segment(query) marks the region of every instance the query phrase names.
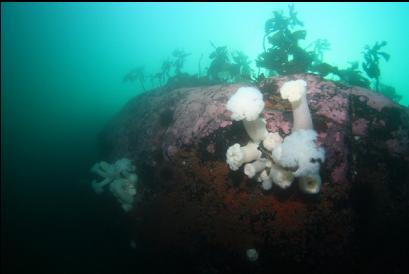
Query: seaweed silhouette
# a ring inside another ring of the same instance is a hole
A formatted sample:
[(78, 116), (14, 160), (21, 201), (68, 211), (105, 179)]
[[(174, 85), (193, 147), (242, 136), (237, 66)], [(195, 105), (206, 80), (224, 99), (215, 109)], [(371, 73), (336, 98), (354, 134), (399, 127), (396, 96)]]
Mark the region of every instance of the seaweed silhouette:
[(396, 93), (396, 89), (394, 87), (380, 83), (379, 88), (379, 92), (381, 93), (392, 100), (396, 102), (399, 102), (403, 97), (403, 96)]
[(233, 51), (231, 54), (226, 46), (221, 46), (217, 47), (211, 42), (210, 42), (214, 50), (208, 57), (212, 60), (208, 69), (207, 75), (208, 75), (210, 81), (225, 82), (252, 81), (252, 70), (250, 65), (251, 63), (248, 56), (242, 51)]
[(140, 66), (131, 70), (130, 72), (126, 74), (123, 80), (123, 82), (139, 82), (139, 83), (144, 91), (145, 91), (145, 84), (144, 86), (145, 79), (144, 66)]
[(155, 79), (159, 84), (159, 86), (161, 86), (165, 84), (171, 76), (170, 74), (172, 66), (172, 61), (168, 58), (162, 62), (161, 69), (160, 71), (156, 73), (151, 76), (152, 85), (154, 85)]
[(350, 85), (360, 86), (361, 87), (369, 88), (370, 84), (370, 81), (362, 75), (362, 73), (359, 69), (359, 63), (357, 62), (349, 62), (350, 66), (346, 69), (342, 70), (338, 70), (333, 74), (337, 74), (340, 78), (342, 83), (346, 83)]
[(230, 75), (230, 65), (231, 65), (228, 51), (227, 46), (220, 46), (216, 47), (212, 42), (210, 42), (211, 46), (215, 49), (214, 50), (208, 57), (212, 60), (208, 69), (207, 74), (210, 80), (223, 81), (227, 81)]
[(175, 59), (172, 64), (173, 65), (175, 70), (175, 74), (178, 75), (182, 73), (181, 70), (184, 64), (186, 57), (190, 55), (190, 53), (186, 53), (184, 50), (180, 49), (175, 49), (172, 54)]
[[(316, 62), (320, 63), (324, 62), (323, 61), (324, 52), (329, 50), (331, 49), (329, 41), (326, 39), (317, 39), (311, 44), (313, 47), (313, 51), (315, 55)], [(308, 46), (307, 48), (309, 48)]]
[(390, 57), (391, 56), (387, 53), (382, 51), (380, 51), (383, 47), (387, 45), (387, 41), (384, 41), (380, 42), (376, 42), (371, 48), (369, 45), (365, 46), (363, 53), (365, 61), (362, 64), (363, 69), (370, 78), (375, 79), (375, 90), (379, 92), (379, 86), (380, 70), (379, 65), (380, 57), (382, 57), (385, 61), (389, 61)]
[(265, 24), (265, 34), (263, 38), (263, 46), (264, 52), (266, 52), (265, 41), (270, 35), (276, 32), (283, 32), (287, 34), (290, 31), (289, 28), (292, 28), (298, 25), (303, 27), (303, 23), (297, 18), (297, 14), (295, 11), (294, 5), (289, 5), (289, 15), (288, 17), (284, 16), (283, 12), (281, 11), (273, 11), (273, 17), (267, 20)]
[[(359, 68), (359, 62), (349, 62), (349, 67), (341, 69), (324, 61), (324, 53), (332, 48), (327, 39), (317, 39), (305, 47), (300, 47), (299, 42), (305, 39), (307, 34), (303, 22), (299, 20), (294, 5), (289, 5), (287, 14), (282, 11), (273, 11), (272, 17), (267, 20), (264, 25), (263, 52), (255, 59), (258, 73), (254, 74), (251, 65), (252, 61), (243, 51), (229, 51), (228, 46), (217, 46), (210, 41), (213, 51), (209, 54), (210, 64), (202, 74), (202, 66), (203, 54), (199, 57), (197, 74), (191, 74), (182, 71), (187, 57), (191, 55), (182, 49), (175, 49), (169, 58), (163, 61), (160, 71), (150, 76), (153, 87), (157, 81), (160, 86), (168, 89), (180, 87), (207, 85), (245, 81), (252, 82), (259, 82), (271, 75), (286, 75), (298, 73), (313, 73), (342, 84), (370, 88), (371, 84), (371, 78), (375, 80), (375, 91), (380, 92), (395, 101), (399, 101), (403, 97), (396, 93), (395, 88), (380, 83), (380, 77), (381, 73), (379, 65), (381, 59), (390, 60), (390, 55), (382, 50), (388, 43), (384, 41), (377, 42), (372, 46), (367, 45), (362, 53), (364, 58), (362, 65), (362, 72)], [(138, 81), (144, 90), (145, 77), (143, 66), (134, 69), (125, 76), (124, 81)], [(261, 69), (267, 69), (267, 76)], [(363, 75), (364, 70), (369, 79)]]
[[(283, 75), (298, 73), (307, 72), (311, 66), (314, 60), (314, 52), (305, 50), (298, 45), (299, 40), (304, 40), (306, 36), (306, 30), (293, 30), (297, 26), (303, 26), (303, 23), (297, 18), (297, 14), (293, 5), (289, 5), (289, 15), (285, 16), (282, 11), (273, 11), (273, 17), (267, 20), (265, 24), (265, 34), (263, 40), (263, 44), (264, 52), (259, 55), (256, 61), (257, 66), (260, 67), (265, 68), (276, 74)], [(266, 38), (270, 44), (270, 48), (266, 49), (265, 44)]]
[(250, 66), (251, 62), (248, 57), (244, 52), (240, 51), (236, 51), (231, 54), (233, 59), (232, 70), (231, 68), (232, 75), (235, 80), (235, 81), (252, 80), (251, 73), (252, 75), (252, 70)]

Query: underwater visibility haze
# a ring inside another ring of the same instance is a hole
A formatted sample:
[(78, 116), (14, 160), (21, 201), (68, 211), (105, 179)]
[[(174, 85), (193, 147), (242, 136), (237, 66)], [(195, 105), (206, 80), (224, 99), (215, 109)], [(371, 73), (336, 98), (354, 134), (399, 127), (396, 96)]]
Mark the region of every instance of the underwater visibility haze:
[(224, 273), (342, 273), (407, 273), (409, 214), (409, 83), (407, 75), (409, 64), (409, 3), (1, 3), (1, 214), (1, 273)]

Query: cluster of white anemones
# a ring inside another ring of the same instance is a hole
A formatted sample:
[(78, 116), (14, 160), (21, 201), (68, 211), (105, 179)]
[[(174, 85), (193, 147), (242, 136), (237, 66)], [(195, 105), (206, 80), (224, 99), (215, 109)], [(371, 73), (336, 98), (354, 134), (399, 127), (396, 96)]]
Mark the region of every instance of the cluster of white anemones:
[(135, 167), (128, 158), (124, 158), (117, 161), (113, 164), (108, 163), (103, 161), (95, 164), (90, 171), (98, 175), (104, 179), (98, 183), (95, 179), (91, 184), (94, 190), (98, 194), (104, 193), (104, 187), (108, 185), (111, 192), (117, 199), (120, 204), (125, 211), (129, 211), (133, 208), (134, 198), (137, 193), (136, 186), (138, 179), (137, 175), (135, 173)]
[[(232, 112), (232, 120), (243, 121), (243, 125), (251, 140), (247, 145), (241, 146), (237, 143), (229, 147), (226, 154), (227, 162), (231, 170), (237, 171), (244, 163), (244, 172), (249, 178), (253, 178), (262, 183), (262, 189), (270, 190), (274, 184), (282, 188), (290, 187), (295, 177), (298, 177), (299, 186), (301, 190), (307, 193), (318, 193), (321, 185), (321, 179), (319, 173), (320, 163), (324, 162), (324, 149), (315, 145), (317, 134), (314, 130), (306, 96), (306, 82), (302, 80), (285, 82), (279, 91), (283, 99), (288, 99), (292, 105), (294, 120), (294, 126), (290, 135), (283, 139), (278, 132), (268, 132), (266, 128), (266, 121), (260, 115), (264, 108), (264, 101), (261, 92), (253, 87), (240, 87), (227, 103), (227, 109)], [(263, 151), (268, 153), (267, 157), (263, 157)]]

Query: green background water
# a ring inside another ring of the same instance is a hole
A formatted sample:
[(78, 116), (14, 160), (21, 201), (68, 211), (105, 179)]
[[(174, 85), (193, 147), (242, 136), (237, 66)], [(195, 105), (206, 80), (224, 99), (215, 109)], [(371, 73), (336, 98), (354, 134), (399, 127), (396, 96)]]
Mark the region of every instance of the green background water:
[[(271, 15), (273, 10), (286, 9), (287, 3), (124, 3), (117, 4), (109, 3), (66, 3), (22, 4), (4, 3), (2, 7), (1, 77), (2, 81), (2, 123), (10, 142), (24, 135), (41, 142), (47, 137), (47, 142), (65, 142), (68, 136), (71, 141), (91, 135), (130, 98), (138, 93), (138, 86), (122, 83), (123, 75), (135, 66), (144, 65), (147, 73), (157, 73), (163, 60), (168, 57), (174, 48), (182, 48), (191, 53), (186, 62), (185, 70), (196, 74), (200, 55), (204, 54), (204, 63), (212, 49), (208, 41), (244, 51), (253, 61), (262, 50), (262, 39), (264, 32), (264, 23)], [(409, 65), (409, 3), (297, 3), (296, 8), (307, 31), (306, 44), (318, 38), (328, 39), (332, 49), (323, 56), (330, 63), (345, 67), (348, 61), (362, 60), (361, 52), (364, 46), (382, 40), (389, 41), (386, 50), (392, 56), (390, 61), (381, 63), (381, 81), (394, 86), (405, 97), (400, 103), (409, 105), (409, 83), (406, 76)]]
[[(64, 192), (72, 184), (76, 185), (96, 158), (96, 138), (103, 125), (131, 98), (142, 91), (137, 84), (122, 83), (123, 76), (132, 68), (143, 65), (148, 74), (158, 72), (162, 63), (178, 47), (192, 54), (187, 59), (184, 70), (190, 73), (197, 73), (199, 58), (203, 54), (203, 68), (209, 63), (208, 55), (212, 50), (209, 40), (216, 45), (244, 51), (253, 61), (262, 50), (262, 41), (265, 21), (270, 18), (274, 10), (287, 10), (287, 3), (72, 3), (1, 3), (1, 74), (2, 156), (2, 211), (13, 228), (20, 232), (22, 219), (30, 223), (31, 228), (39, 220), (50, 220), (39, 213), (47, 210), (47, 216), (61, 214), (61, 207), (68, 204), (59, 204), (53, 191)], [(398, 93), (404, 96), (401, 102), (404, 106), (409, 104), (409, 83), (407, 73), (409, 66), (409, 3), (296, 3), (295, 8), (308, 33), (304, 46), (318, 38), (328, 39), (331, 44), (331, 50), (325, 53), (324, 60), (344, 68), (348, 67), (348, 61), (362, 61), (361, 52), (365, 45), (384, 40), (389, 43), (384, 50), (391, 54), (390, 62), (381, 62), (381, 82), (395, 87)], [(38, 232), (43, 231), (43, 227), (38, 225)], [(15, 232), (15, 238), (22, 237)]]
[[(87, 136), (92, 140), (92, 134), (130, 98), (139, 92), (137, 85), (123, 83), (122, 78), (132, 67), (144, 65), (147, 74), (159, 71), (161, 64), (175, 48), (182, 48), (193, 55), (187, 58), (185, 70), (191, 73), (197, 73), (199, 56), (204, 53), (204, 66), (212, 49), (209, 42), (244, 51), (253, 61), (262, 50), (262, 39), (264, 32), (264, 23), (271, 15), (273, 10), (287, 9), (287, 3), (122, 3), (97, 3), (17, 4), (2, 4), (2, 64), (2, 123), (8, 142), (17, 142), (16, 138), (30, 135), (30, 142), (40, 141), (46, 148), (56, 141), (57, 147), (63, 142), (73, 142)], [(409, 3), (296, 3), (296, 8), (307, 32), (306, 44), (318, 38), (328, 39), (332, 48), (323, 58), (330, 63), (347, 68), (347, 61), (362, 60), (361, 52), (364, 46), (382, 40), (389, 41), (386, 50), (392, 56), (389, 62), (381, 62), (381, 81), (394, 86), (405, 97), (400, 103), (409, 105), (409, 83), (406, 78), (409, 65)]]

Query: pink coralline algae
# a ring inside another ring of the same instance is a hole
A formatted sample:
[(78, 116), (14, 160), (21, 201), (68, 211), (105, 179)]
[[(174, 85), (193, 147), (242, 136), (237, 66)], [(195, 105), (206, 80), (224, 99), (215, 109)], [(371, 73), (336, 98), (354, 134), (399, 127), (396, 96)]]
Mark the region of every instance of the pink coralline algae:
[(315, 108), (316, 110), (316, 114), (319, 115), (326, 117), (339, 124), (344, 124), (347, 120), (347, 116), (348, 104), (347, 106), (348, 101), (345, 95), (341, 94), (338, 94), (328, 98), (328, 101), (319, 101)]
[(221, 128), (223, 128), (231, 125), (232, 123), (232, 121), (222, 121), (220, 125)]
[(214, 154), (216, 152), (215, 147), (215, 145), (213, 144), (209, 144), (206, 148), (206, 150), (210, 153)]
[(331, 173), (331, 178), (333, 183), (344, 183), (348, 182), (346, 175), (348, 170), (347, 165), (345, 162), (343, 162), (335, 168)]
[(369, 107), (378, 110), (376, 111), (380, 111), (385, 107), (395, 107), (398, 105), (397, 104), (393, 102), (385, 96), (379, 93), (376, 93), (369, 90), (358, 87), (355, 87), (350, 90), (350, 93), (354, 95), (359, 96), (359, 100), (362, 102), (366, 102), (366, 103)]
[[(283, 137), (291, 133), (293, 118), (290, 104), (279, 95), (279, 87), (288, 80), (303, 79), (307, 81), (307, 97), (315, 130), (318, 134), (317, 144), (325, 148), (325, 160), (321, 167), (322, 189), (318, 195), (306, 196), (296, 186), (281, 191), (274, 189), (263, 191), (256, 182), (231, 171), (226, 163), (226, 148), (235, 143), (245, 144), (249, 139), (242, 123), (232, 120), (225, 106), (232, 94), (245, 84), (206, 86), (171, 90), (159, 89), (147, 92), (130, 101), (101, 134), (102, 158), (109, 161), (125, 156), (134, 160), (143, 194), (140, 205), (135, 207), (139, 212), (130, 212), (130, 230), (143, 250), (153, 252), (152, 261), (173, 252), (179, 256), (185, 252), (201, 254), (201, 258), (231, 258), (223, 261), (226, 270), (237, 265), (247, 267), (242, 273), (255, 273), (269, 263), (278, 270), (280, 265), (293, 274), (306, 272), (304, 267), (300, 272), (291, 271), (292, 259), (308, 262), (313, 266), (308, 272), (315, 272), (325, 261), (331, 267), (327, 274), (346, 262), (355, 261), (357, 252), (367, 252), (377, 240), (383, 244), (397, 239), (407, 241), (409, 163), (409, 111), (371, 91), (337, 84), (309, 74), (299, 74), (282, 77), (269, 78), (259, 84), (267, 105), (262, 115), (268, 131), (277, 132)], [(255, 246), (268, 260), (259, 260), (257, 265), (248, 265), (247, 261), (240, 261), (240, 255)], [(368, 244), (354, 241), (363, 235)], [(203, 268), (191, 273), (215, 271)], [(388, 248), (388, 254), (394, 249)]]
[(178, 145), (188, 145), (197, 143), (201, 138), (209, 136), (211, 134), (220, 127), (225, 127), (229, 125), (230, 117), (225, 105), (230, 95), (236, 91), (239, 86), (232, 85), (227, 87), (221, 86), (213, 86), (206, 89), (192, 89), (178, 102), (176, 102), (174, 114), (175, 123), (168, 129), (166, 139), (169, 143), (174, 142)]
[(318, 135), (316, 143), (317, 143), (317, 146), (322, 146), (327, 137), (328, 134), (325, 132), (319, 132)]
[[(348, 90), (339, 88), (334, 83), (327, 81), (322, 81), (317, 77), (312, 75), (298, 74), (296, 75), (280, 77), (273, 79), (267, 79), (266, 82), (271, 84), (275, 84), (278, 88), (274, 92), (279, 95), (279, 90), (284, 83), (291, 80), (302, 79), (307, 82), (307, 99), (311, 110), (316, 117), (321, 116), (327, 120), (335, 122), (339, 124), (343, 124), (348, 121), (349, 117), (348, 116), (349, 109), (348, 102)], [(262, 86), (267, 86), (265, 82)]]
[(362, 136), (366, 135), (368, 127), (368, 123), (369, 123), (366, 119), (360, 118), (356, 120), (352, 123), (352, 133), (355, 135)]
[(286, 135), (290, 134), (292, 125), (291, 126), (290, 122), (285, 120), (282, 112), (276, 111), (265, 111), (263, 114), (264, 118), (266, 121), (266, 127), (269, 132), (279, 132), (281, 131)]

